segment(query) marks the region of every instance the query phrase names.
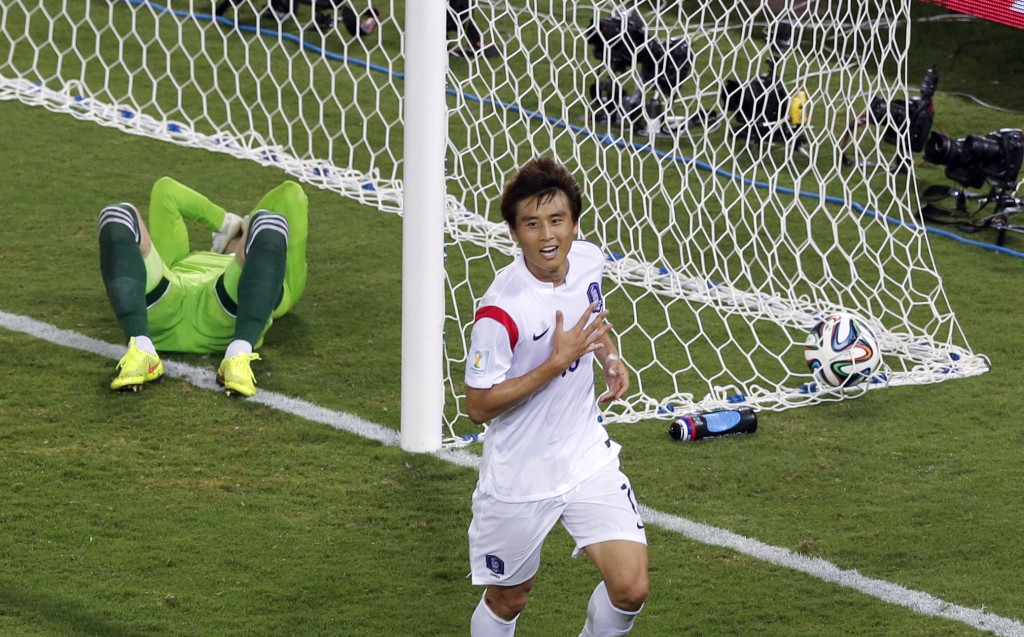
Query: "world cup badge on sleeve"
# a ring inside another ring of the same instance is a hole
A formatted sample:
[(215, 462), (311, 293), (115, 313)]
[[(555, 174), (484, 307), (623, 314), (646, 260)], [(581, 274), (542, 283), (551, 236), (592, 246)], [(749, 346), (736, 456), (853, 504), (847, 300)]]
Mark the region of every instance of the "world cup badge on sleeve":
[(471, 355), (469, 368), (471, 373), (478, 375), (483, 375), (487, 370), (489, 359), (489, 351), (485, 350), (474, 350)]

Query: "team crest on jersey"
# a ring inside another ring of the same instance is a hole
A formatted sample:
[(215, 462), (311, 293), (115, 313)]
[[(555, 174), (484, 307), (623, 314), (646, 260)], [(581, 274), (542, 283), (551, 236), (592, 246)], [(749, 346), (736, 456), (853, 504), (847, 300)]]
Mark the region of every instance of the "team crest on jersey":
[(485, 555), (485, 562), (488, 569), (496, 575), (504, 575), (505, 567), (503, 560), (495, 555), (491, 554)]
[(603, 298), (601, 292), (599, 282), (592, 282), (588, 288), (587, 295), (590, 303), (596, 303), (594, 313), (598, 313), (604, 310)]
[(486, 350), (474, 350), (471, 355), (469, 365), (470, 372), (476, 375), (481, 375), (486, 372), (488, 365), (490, 352)]

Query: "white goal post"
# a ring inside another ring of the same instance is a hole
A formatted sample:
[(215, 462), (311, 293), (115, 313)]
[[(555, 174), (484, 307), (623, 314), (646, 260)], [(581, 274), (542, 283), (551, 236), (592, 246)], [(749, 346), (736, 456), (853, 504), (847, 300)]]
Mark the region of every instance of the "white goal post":
[[(465, 416), (463, 378), (473, 311), (495, 272), (516, 253), (496, 206), (502, 183), (527, 158), (554, 155), (578, 176), (585, 196), (582, 236), (602, 246), (608, 258), (604, 289), (621, 348), (635, 380), (630, 394), (604, 412), (605, 422), (636, 422), (737, 405), (772, 411), (853, 397), (873, 389), (935, 382), (985, 373), (988, 360), (971, 350), (945, 294), (919, 212), (908, 121), (888, 114), (872, 125), (851, 127), (877, 97), (885, 104), (908, 102), (921, 81), (906, 74), (910, 0), (880, 3), (851, 0), (589, 0), (477, 0), (463, 13), (445, 15), (449, 0), (382, 0), (337, 1), (368, 22), (353, 33), (330, 5), (304, 2), (282, 19), (266, 12), (264, 0), (113, 0), (105, 1), (7, 0), (0, 10), (0, 99), (15, 99), (138, 134), (274, 165), (307, 183), (404, 217), (403, 339), (402, 447), (418, 451), (471, 443), (481, 433)], [(884, 365), (871, 380), (846, 391), (816, 386), (802, 357), (805, 334), (821, 315), (841, 311), (861, 315), (878, 333)], [(889, 127), (896, 143), (881, 141)]]
[(401, 446), (404, 450), (420, 452), (433, 451), (441, 446), (440, 426), (444, 402), (442, 378), (444, 321), (444, 269), (445, 155), (447, 139), (447, 109), (445, 91), (447, 56), (444, 33), (446, 0), (424, 0), (406, 5), (406, 24), (419, 27), (406, 30), (404, 39), (407, 56), (403, 120), (406, 130), (418, 132), (404, 137), (403, 243), (402, 398)]

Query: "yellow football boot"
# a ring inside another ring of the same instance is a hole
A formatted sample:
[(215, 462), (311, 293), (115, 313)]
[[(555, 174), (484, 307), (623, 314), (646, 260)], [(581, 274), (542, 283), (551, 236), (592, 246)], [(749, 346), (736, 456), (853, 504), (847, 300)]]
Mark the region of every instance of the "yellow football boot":
[(225, 388), (227, 395), (235, 393), (246, 397), (250, 397), (256, 394), (256, 383), (254, 375), (251, 369), (251, 361), (260, 360), (260, 356), (255, 353), (243, 353), (222, 360), (217, 373), (217, 383)]
[(164, 367), (158, 356), (141, 350), (136, 346), (134, 336), (129, 342), (127, 351), (118, 363), (119, 375), (111, 382), (111, 389), (122, 391), (139, 391), (144, 384), (159, 380), (164, 374)]

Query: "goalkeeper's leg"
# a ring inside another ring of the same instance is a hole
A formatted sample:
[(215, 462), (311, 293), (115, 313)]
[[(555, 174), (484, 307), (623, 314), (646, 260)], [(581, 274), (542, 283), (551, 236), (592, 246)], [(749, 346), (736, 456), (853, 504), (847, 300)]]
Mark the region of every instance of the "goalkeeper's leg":
[[(147, 312), (147, 291), (157, 289), (162, 278), (162, 265), (152, 246), (148, 233), (135, 208), (131, 204), (124, 203), (104, 207), (99, 216), (99, 245), (101, 275), (114, 313), (128, 340), (128, 350), (118, 364), (119, 374), (111, 384), (112, 389), (129, 389), (136, 390), (144, 384), (159, 379), (164, 371), (150, 336)], [(155, 263), (147, 269), (148, 255), (156, 255)]]
[(286, 181), (263, 196), (257, 205), (257, 209), (270, 211), (284, 217), (288, 225), (287, 246), (287, 255), (283, 285), (283, 291), (271, 315), (275, 318), (279, 318), (289, 311), (302, 296), (307, 283), (307, 265), (306, 256), (308, 236), (308, 199), (301, 186), (294, 181)]
[(228, 391), (245, 396), (255, 395), (255, 378), (251, 370), (251, 362), (260, 358), (252, 352), (267, 328), (275, 307), (279, 304), (283, 291), (289, 243), (289, 225), (284, 216), (264, 210), (252, 215), (246, 235), (244, 250), (238, 253), (239, 261), (244, 263), (235, 284), (231, 275), (238, 268), (232, 268), (225, 275), (225, 287), (237, 303), (235, 331), (219, 369), (217, 379)]

